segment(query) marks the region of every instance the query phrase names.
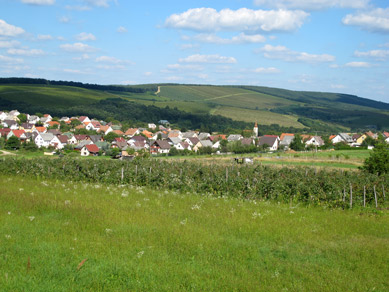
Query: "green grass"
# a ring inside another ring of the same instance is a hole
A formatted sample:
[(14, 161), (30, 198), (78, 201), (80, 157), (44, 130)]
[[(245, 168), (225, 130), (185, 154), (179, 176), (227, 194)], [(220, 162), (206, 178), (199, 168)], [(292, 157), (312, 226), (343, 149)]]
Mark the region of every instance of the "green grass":
[[(0, 176), (0, 285), (3, 291), (360, 291), (387, 291), (389, 287), (387, 264), (389, 260), (389, 247), (388, 212), (371, 209), (344, 210), (305, 207), (264, 202), (210, 197), (197, 194), (183, 194), (160, 190), (56, 181), (41, 181), (14, 176), (8, 177)], [(77, 266), (83, 259), (87, 259), (78, 271)]]

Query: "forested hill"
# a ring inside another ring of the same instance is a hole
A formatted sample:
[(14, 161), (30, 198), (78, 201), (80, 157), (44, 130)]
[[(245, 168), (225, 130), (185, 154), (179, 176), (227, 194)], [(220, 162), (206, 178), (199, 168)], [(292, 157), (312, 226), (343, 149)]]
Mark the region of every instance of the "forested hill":
[[(135, 85), (130, 86), (87, 84), (69, 81), (51, 81), (43, 79), (19, 78), (0, 78), (0, 110), (16, 108), (30, 113), (43, 112), (50, 112), (56, 115), (88, 114), (92, 117), (103, 119), (109, 117), (128, 122), (156, 122), (160, 119), (166, 119), (179, 126), (195, 129), (201, 128), (218, 131), (230, 128), (237, 129), (251, 128), (256, 120), (263, 131), (284, 131), (317, 132), (356, 131), (368, 129), (389, 130), (389, 104), (345, 94), (314, 92), (302, 92), (258, 86), (226, 86), (163, 84)], [(114, 110), (112, 103), (121, 105)]]

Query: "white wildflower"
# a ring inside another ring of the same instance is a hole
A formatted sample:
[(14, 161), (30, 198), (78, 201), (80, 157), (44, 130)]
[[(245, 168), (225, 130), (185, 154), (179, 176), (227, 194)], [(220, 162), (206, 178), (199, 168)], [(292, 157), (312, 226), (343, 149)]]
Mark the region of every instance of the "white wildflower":
[(11, 215), (11, 211), (10, 212), (9, 210), (8, 215)]
[(137, 257), (140, 258), (143, 256), (144, 252), (145, 251), (141, 251), (137, 253)]
[(128, 197), (128, 195), (129, 195), (127, 191), (123, 191), (121, 195), (123, 197)]
[(173, 203), (171, 202), (170, 201), (168, 206), (171, 207), (173, 206)]
[(273, 278), (278, 278), (279, 277), (279, 273), (277, 269), (272, 277)]
[(112, 229), (107, 228), (106, 227), (105, 232), (108, 234), (112, 233)]
[(69, 200), (65, 200), (65, 205), (70, 205), (71, 201)]
[(200, 210), (200, 205), (194, 204), (196, 205), (194, 205), (190, 208), (193, 210)]
[(180, 222), (181, 225), (185, 225), (187, 222), (187, 218), (186, 218)]
[(30, 216), (28, 217), (30, 221), (33, 221), (35, 218), (35, 216)]
[(45, 186), (48, 186), (47, 182), (43, 181), (40, 183)]
[(5, 236), (6, 239), (11, 239), (11, 235), (7, 234)]
[(24, 188), (19, 188), (20, 193), (21, 192), (24, 191)]
[(148, 198), (144, 198), (144, 201), (149, 201), (151, 199)]
[(236, 211), (235, 210), (233, 207), (229, 212), (232, 214)]
[(294, 214), (294, 212), (292, 211), (288, 212), (291, 214)]
[(140, 205), (139, 201), (136, 202), (136, 207), (140, 208), (141, 207), (141, 203)]
[(253, 212), (252, 216), (254, 220), (255, 218), (256, 220), (256, 218), (261, 216), (261, 214), (256, 212), (257, 211)]

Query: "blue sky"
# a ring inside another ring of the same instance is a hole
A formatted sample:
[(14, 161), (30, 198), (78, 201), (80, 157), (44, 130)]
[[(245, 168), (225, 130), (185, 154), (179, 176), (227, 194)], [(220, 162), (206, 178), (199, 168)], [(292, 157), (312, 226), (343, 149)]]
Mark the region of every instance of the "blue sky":
[(104, 84), (183, 83), (225, 85), (257, 85), (298, 90), (321, 91), (348, 93), (371, 99), (389, 102), (389, 7), (387, 0), (217, 0), (213, 1), (193, 0), (140, 1), (108, 0), (0, 0), (0, 77), (36, 77), (54, 80), (65, 80)]

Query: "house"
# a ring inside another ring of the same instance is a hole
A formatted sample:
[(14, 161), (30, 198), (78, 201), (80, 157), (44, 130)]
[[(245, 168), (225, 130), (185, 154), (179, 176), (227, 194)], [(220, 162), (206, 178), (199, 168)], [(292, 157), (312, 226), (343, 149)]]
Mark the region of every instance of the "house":
[(146, 136), (148, 139), (152, 139), (154, 136), (154, 134), (152, 132), (148, 131), (146, 129), (142, 131), (142, 134)]
[(196, 132), (192, 131), (190, 131), (182, 133), (183, 138), (181, 139), (193, 138), (197, 138), (198, 136)]
[(70, 118), (68, 117), (60, 117), (62, 118), (58, 121), (63, 122), (69, 122), (70, 120)]
[(113, 130), (112, 132), (120, 136), (123, 136), (124, 134), (125, 133), (120, 130)]
[(212, 148), (213, 144), (210, 140), (200, 140), (201, 146), (202, 147), (208, 147)]
[(27, 138), (26, 134), (25, 136), (25, 131), (23, 130), (12, 130), (8, 133), (7, 138), (8, 139), (12, 137), (12, 136), (16, 136), (17, 138), (23, 142), (25, 142)]
[(211, 136), (210, 133), (205, 133), (203, 132), (199, 134), (198, 137), (199, 140), (206, 140)]
[(89, 144), (84, 146), (83, 147), (81, 150), (81, 156), (98, 156), (100, 150), (97, 145), (93, 144)]
[(92, 139), (87, 135), (74, 135), (75, 138), (78, 144), (79, 143), (82, 141), (89, 141)]
[(183, 135), (182, 135), (181, 131), (177, 130), (173, 130), (168, 133), (168, 138), (179, 138), (181, 140), (183, 139)]
[(171, 124), (166, 120), (160, 120), (159, 119), (158, 124), (168, 126)]
[(192, 149), (192, 148), (188, 143), (184, 142), (180, 142), (180, 143), (174, 145), (174, 147), (178, 150), (187, 150), (191, 151)]
[(363, 142), (367, 137), (365, 134), (354, 134), (352, 137), (352, 138), (354, 142), (353, 144), (356, 146), (358, 146), (362, 144)]
[(294, 134), (288, 133), (282, 133), (280, 137), (280, 140), (279, 147), (282, 147), (286, 149), (287, 150), (292, 142), (294, 138)]
[(9, 115), (5, 112), (1, 111), (0, 114), (0, 121), (4, 121), (7, 117)]
[(172, 138), (168, 138), (167, 140), (169, 144), (173, 146), (178, 144), (182, 142), (182, 140), (177, 137), (170, 137)]
[(35, 128), (35, 125), (31, 123), (22, 123), (19, 127), (20, 130), (24, 130), (26, 132), (33, 132)]
[(197, 152), (202, 146), (202, 144), (200, 140), (197, 139), (199, 138), (194, 138), (198, 140), (198, 142), (192, 145), (191, 146), (193, 151)]
[(139, 130), (136, 128), (129, 128), (124, 134), (124, 136), (129, 137), (129, 138), (140, 134)]
[(40, 120), (41, 119), (37, 116), (35, 115), (30, 115), (29, 117), (28, 115), (27, 121), (28, 123), (35, 124), (39, 122)]
[(108, 125), (104, 125), (106, 126), (101, 126), (99, 130), (96, 132), (101, 133), (99, 132), (104, 133), (104, 135), (106, 135), (111, 132), (113, 131), (112, 127)]
[(383, 136), (386, 143), (389, 143), (389, 132), (383, 132)]
[(62, 142), (58, 139), (59, 138), (51, 133), (39, 133), (36, 137), (34, 141), (38, 148), (44, 147), (46, 148), (50, 146), (54, 147), (58, 149), (62, 149), (63, 147)]
[(68, 138), (69, 140), (68, 136), (64, 135), (58, 135), (57, 137), (60, 142), (61, 143), (63, 147), (61, 148), (66, 147), (64, 146), (68, 144)]
[(0, 137), (2, 137), (6, 138), (8, 135), (12, 130), (9, 128), (4, 128), (0, 129)]
[(77, 119), (82, 123), (85, 124), (85, 123), (89, 123), (92, 121), (88, 118), (90, 117), (85, 116), (81, 116)]
[(100, 122), (96, 121), (91, 121), (91, 122), (86, 124), (85, 128), (88, 130), (97, 131), (99, 128), (100, 130), (101, 125)]
[(90, 138), (93, 143), (95, 143), (99, 141), (104, 141), (104, 140), (101, 135), (89, 135)]
[(248, 146), (255, 145), (255, 140), (251, 138), (243, 138), (243, 139), (239, 141), (241, 141), (241, 145)]
[(351, 144), (353, 143), (353, 139), (352, 138), (349, 134), (345, 133), (339, 133), (339, 134), (335, 136), (335, 137), (331, 139), (331, 141), (333, 144), (340, 143), (344, 143)]
[(192, 148), (200, 142), (200, 140), (196, 137), (191, 137), (193, 138), (188, 138), (183, 141), (187, 143), (192, 147)]
[(10, 130), (15, 130), (19, 129), (19, 127), (18, 123), (14, 120), (6, 119), (8, 120), (5, 120), (1, 123), (3, 127), (8, 128), (12, 129)]
[(259, 138), (259, 146), (263, 146), (263, 147), (267, 146), (268, 147), (270, 151), (274, 151), (278, 150), (278, 147), (279, 141), (277, 136), (272, 136), (268, 135), (270, 136), (264, 136)]
[(19, 114), (20, 116), (20, 112), (17, 110), (12, 110), (8, 113), (8, 117), (9, 117), (14, 120), (16, 121), (20, 119), (16, 118), (18, 117)]
[(45, 127), (35, 127), (34, 132), (41, 133), (46, 133), (47, 132), (47, 128)]
[(168, 135), (166, 131), (159, 131), (155, 133), (153, 137), (153, 138), (156, 137), (155, 141), (156, 140), (158, 139), (163, 140), (168, 139)]
[(370, 131), (369, 131), (365, 133), (365, 135), (371, 137), (373, 139), (378, 139), (378, 134), (375, 134)]
[(147, 143), (147, 139), (145, 137), (141, 136), (134, 136), (126, 142), (130, 145), (131, 145), (135, 143), (136, 142), (138, 142)]
[(153, 123), (148, 123), (148, 129), (150, 129), (154, 130), (158, 127)]
[(61, 135), (62, 135), (62, 132), (57, 129), (51, 129), (46, 131), (48, 132), (46, 133), (51, 133), (56, 136)]
[(116, 148), (123, 149), (127, 146), (128, 146), (127, 142), (124, 138), (120, 137), (116, 138), (112, 141), (112, 148)]
[(151, 146), (151, 153), (156, 154), (166, 154), (170, 152), (171, 147), (169, 143), (165, 140), (156, 140)]
[(307, 146), (311, 145), (315, 146), (320, 147), (324, 145), (324, 143), (323, 139), (319, 136), (312, 136), (310, 139), (306, 140), (305, 145)]
[(242, 138), (243, 140), (243, 136), (239, 134), (232, 134), (227, 137), (228, 142), (237, 141), (241, 140)]
[(59, 129), (60, 125), (60, 123), (56, 121), (49, 121), (44, 124), (45, 125), (49, 126), (47, 127), (51, 127), (54, 128), (52, 127)]
[(129, 146), (129, 148), (134, 149), (136, 151), (145, 150), (149, 149), (149, 147), (148, 143), (140, 141), (136, 141), (132, 143)]

